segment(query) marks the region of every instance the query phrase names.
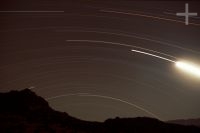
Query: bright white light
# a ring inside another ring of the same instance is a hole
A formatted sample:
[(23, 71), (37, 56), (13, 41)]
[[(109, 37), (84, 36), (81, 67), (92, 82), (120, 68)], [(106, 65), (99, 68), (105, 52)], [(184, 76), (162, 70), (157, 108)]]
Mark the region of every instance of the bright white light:
[(175, 62), (176, 66), (181, 69), (187, 72), (199, 77), (200, 79), (200, 67), (198, 67), (194, 65), (184, 62), (180, 61), (176, 61), (178, 62)]
[(149, 53), (137, 50), (132, 49), (131, 51), (143, 54), (155, 57), (163, 60), (175, 63), (176, 62), (172, 60), (167, 58), (156, 55)]

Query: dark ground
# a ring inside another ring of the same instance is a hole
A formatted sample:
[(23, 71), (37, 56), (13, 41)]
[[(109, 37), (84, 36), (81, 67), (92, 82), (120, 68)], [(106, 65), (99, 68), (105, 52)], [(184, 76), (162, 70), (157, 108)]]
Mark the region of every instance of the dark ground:
[(52, 133), (200, 133), (200, 128), (193, 126), (186, 126), (175, 124), (166, 123), (153, 118), (144, 117), (130, 118), (121, 118), (109, 119), (102, 123), (98, 122), (92, 122), (80, 120), (70, 116), (66, 113), (59, 112), (54, 110), (50, 108), (48, 104), (43, 98), (38, 96), (33, 92), (27, 89), (20, 91), (13, 91), (6, 93), (0, 93), (0, 106), (1, 104), (0, 113), (0, 132), (3, 133), (45, 133), (43, 132)]

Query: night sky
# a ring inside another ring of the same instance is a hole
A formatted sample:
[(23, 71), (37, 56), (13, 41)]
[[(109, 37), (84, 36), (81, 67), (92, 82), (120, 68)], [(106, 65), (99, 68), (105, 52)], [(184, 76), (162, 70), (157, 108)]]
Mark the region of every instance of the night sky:
[(147, 55), (130, 51), (133, 49), (146, 52), (167, 58), (174, 61), (181, 60), (186, 60), (194, 63), (200, 66), (200, 2), (189, 2), (189, 11), (198, 13), (198, 17), (189, 17), (189, 25), (185, 25), (185, 21), (184, 17), (177, 17), (176, 12), (185, 12), (185, 2), (144, 2), (119, 1), (71, 0), (56, 1), (52, 0), (30, 1), (5, 1), (0, 2), (0, 92), (6, 92), (12, 90), (20, 90), (28, 87), (39, 95), (48, 100), (51, 107), (57, 110), (69, 113), (71, 115), (86, 120), (102, 121), (108, 118), (118, 117), (131, 117), (144, 116), (155, 117), (164, 120), (192, 118), (200, 118), (200, 78), (187, 73), (177, 68), (174, 63)]

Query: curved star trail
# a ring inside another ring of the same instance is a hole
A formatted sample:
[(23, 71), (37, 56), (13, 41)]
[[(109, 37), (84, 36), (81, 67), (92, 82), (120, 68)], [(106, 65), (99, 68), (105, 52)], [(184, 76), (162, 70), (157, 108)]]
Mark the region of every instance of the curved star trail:
[[(68, 42), (82, 42), (97, 43), (101, 43), (110, 44), (122, 46), (133, 48), (136, 48), (152, 52), (161, 54), (162, 55), (168, 56), (169, 57), (177, 59), (175, 58), (178, 58), (171, 55), (164, 53), (149, 49), (137, 46), (125, 44), (113, 42), (102, 41), (96, 40), (65, 40)], [(130, 50), (133, 51), (149, 55), (162, 59), (172, 62), (176, 62), (175, 61), (162, 57), (156, 56), (158, 55), (153, 55), (149, 53), (146, 53), (142, 51), (134, 50)]]
[[(174, 19), (172, 19), (161, 17), (154, 16), (143, 14), (136, 13), (126, 12), (116, 11), (112, 10), (108, 10), (104, 9), (106, 10), (102, 9), (104, 10), (100, 10), (101, 12), (110, 13), (114, 13), (128, 15), (137, 16), (149, 18), (162, 20), (175, 22), (184, 24), (184, 22), (183, 21), (179, 21)], [(194, 23), (189, 23), (192, 25), (196, 26), (200, 26), (200, 24)]]
[[(56, 110), (69, 112), (70, 115), (88, 120), (99, 121), (103, 121), (110, 117), (130, 117), (145, 116), (154, 117), (164, 120), (195, 118), (200, 117), (200, 109), (199, 104), (200, 98), (199, 79), (183, 71), (188, 65), (177, 66), (177, 61), (190, 61), (199, 66), (200, 50), (199, 44), (200, 40), (199, 36), (200, 34), (199, 26), (200, 22), (198, 18), (190, 18), (190, 25), (184, 26), (184, 19), (165, 12), (175, 13), (183, 11), (183, 3), (177, 2), (168, 2), (164, 3), (160, 2), (147, 3), (132, 1), (128, 2), (122, 1), (113, 2), (107, 1), (92, 1), (84, 2), (80, 0), (76, 1), (69, 0), (58, 3), (54, 1), (48, 3), (48, 1), (38, 2), (33, 1), (29, 2), (24, 1), (24, 4), (11, 4), (7, 2), (4, 3), (0, 12), (0, 21), (1, 25), (0, 30), (0, 55), (1, 59), (0, 68), (0, 84), (1, 92), (12, 90), (28, 88), (47, 99), (50, 105)], [(191, 10), (199, 13), (199, 2), (190, 2)]]
[(135, 108), (139, 109), (139, 110), (143, 111), (148, 114), (152, 116), (153, 117), (154, 117), (158, 119), (162, 119), (158, 117), (158, 116), (151, 112), (137, 105), (127, 101), (117, 98), (108, 96), (100, 95), (85, 93), (77, 93), (75, 94), (69, 94), (56, 96), (54, 97), (46, 98), (46, 100), (51, 101), (49, 100), (53, 100), (57, 98), (69, 96), (74, 96), (89, 97), (98, 97), (100, 98), (112, 100), (124, 103), (134, 107)]
[(132, 49), (131, 51), (138, 53), (139, 53), (151, 56), (161, 59), (167, 61), (175, 63), (176, 61), (171, 60), (167, 58), (156, 55), (149, 53), (137, 50)]
[[(109, 30), (109, 32), (94, 30), (80, 30), (81, 29), (79, 26), (79, 30), (71, 29), (63, 30), (58, 30), (58, 32), (70, 31), (75, 32), (87, 32), (85, 33), (89, 32), (93, 33), (108, 34), (112, 35), (129, 37), (139, 39), (148, 41), (161, 44), (161, 45), (165, 45), (171, 47), (177, 48), (178, 49), (192, 52), (199, 53), (199, 51), (191, 50), (193, 49), (186, 48), (176, 45), (175, 44), (166, 42), (153, 39), (152, 39), (149, 37), (144, 37), (140, 35), (134, 34), (134, 35), (123, 33), (110, 32)], [(79, 42), (84, 41), (88, 41), (95, 42), (95, 40), (65, 40), (68, 41), (72, 41), (76, 42), (76, 41), (78, 42), (81, 41)], [(168, 55), (166, 56), (170, 56), (174, 58), (176, 58), (170, 55)], [(99, 42), (97, 41), (101, 42), (102, 41), (97, 40), (96, 42)], [(139, 47), (138, 48), (140, 47), (136, 46), (135, 47)], [(121, 30), (120, 32), (122, 32)], [(134, 46), (131, 46), (133, 47), (134, 47)]]

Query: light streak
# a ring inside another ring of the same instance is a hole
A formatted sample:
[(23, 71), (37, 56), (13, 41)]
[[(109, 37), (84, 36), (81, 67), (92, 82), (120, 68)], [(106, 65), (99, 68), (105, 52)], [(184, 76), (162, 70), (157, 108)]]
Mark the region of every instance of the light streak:
[(200, 78), (200, 67), (197, 66), (183, 61), (177, 61), (175, 64), (177, 67), (185, 71), (186, 72), (187, 72)]
[(96, 97), (106, 99), (117, 101), (123, 103), (124, 103), (131, 106), (136, 108), (154, 117), (155, 118), (160, 119), (160, 120), (162, 119), (158, 117), (158, 116), (151, 112), (147, 110), (142, 107), (130, 102), (117, 98), (109, 96), (101, 95), (92, 94), (86, 93), (72, 93), (71, 94), (59, 95), (54, 97), (46, 98), (46, 100), (50, 101), (48, 100), (52, 100), (58, 98), (69, 96), (73, 96), (88, 97)]
[(98, 40), (65, 40), (68, 42), (83, 42), (96, 43), (100, 43), (109, 44), (123, 46), (132, 48), (136, 48), (144, 50), (151, 52), (158, 53), (159, 54), (173, 58), (177, 59), (176, 58), (176, 57), (173, 56), (165, 53), (153, 50), (141, 47), (133, 45), (126, 44), (122, 43), (115, 42), (111, 42)]
[(155, 57), (163, 60), (175, 63), (177, 61), (174, 61), (170, 59), (160, 56), (149, 53), (137, 50), (132, 49), (131, 51), (143, 54)]
[(0, 11), (0, 13), (64, 13), (64, 11), (30, 11), (26, 10), (28, 11)]
[[(127, 15), (137, 16), (149, 18), (156, 19), (160, 20), (169, 21), (180, 23), (185, 23), (182, 21), (173, 19), (161, 17), (148, 15), (144, 14), (134, 13), (129, 12), (125, 12), (110, 10), (100, 10), (101, 12), (110, 13), (122, 14)], [(192, 25), (196, 26), (200, 26), (200, 24), (198, 23), (189, 23)]]

